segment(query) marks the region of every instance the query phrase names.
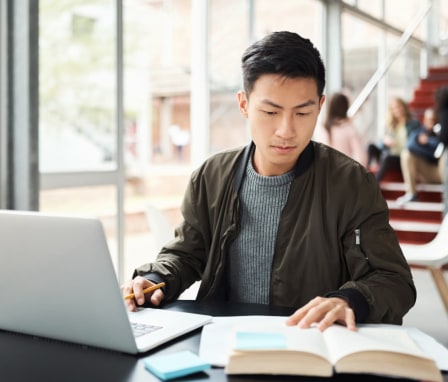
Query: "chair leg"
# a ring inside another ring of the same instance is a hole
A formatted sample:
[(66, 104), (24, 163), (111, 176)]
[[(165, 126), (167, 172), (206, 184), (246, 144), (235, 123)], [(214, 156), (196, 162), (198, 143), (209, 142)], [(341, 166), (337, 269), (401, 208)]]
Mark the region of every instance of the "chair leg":
[(448, 285), (443, 272), (443, 268), (431, 268), (428, 270), (430, 270), (432, 277), (435, 283), (446, 310), (448, 313)]

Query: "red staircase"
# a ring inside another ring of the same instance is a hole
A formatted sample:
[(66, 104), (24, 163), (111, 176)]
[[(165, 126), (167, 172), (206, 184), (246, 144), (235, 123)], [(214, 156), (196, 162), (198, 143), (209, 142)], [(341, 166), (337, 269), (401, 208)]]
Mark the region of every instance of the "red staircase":
[(396, 233), (400, 243), (419, 244), (427, 243), (433, 239), (439, 230), (443, 217), (443, 203), (442, 199), (443, 191), (443, 185), (439, 184), (419, 184), (417, 187), (419, 198), (419, 202), (410, 202), (400, 207), (396, 202), (397, 198), (405, 193), (405, 186), (401, 179), (401, 174), (396, 175), (396, 179), (391, 179), (391, 174), (380, 183), (383, 195), (388, 203), (390, 214), (390, 223)]
[[(402, 176), (400, 172), (388, 173), (381, 182), (380, 186), (389, 206), (390, 214), (390, 224), (394, 229), (400, 242), (403, 243), (422, 244), (431, 241), (435, 236), (438, 231), (443, 218), (443, 185), (425, 184), (419, 184), (417, 187), (419, 198), (419, 202), (410, 202), (400, 207), (395, 201), (397, 198), (405, 193), (405, 187)], [(448, 67), (433, 67), (429, 69), (427, 77), (420, 80), (420, 84), (414, 92), (413, 99), (408, 103), (412, 111), (421, 122), (425, 109), (434, 107), (435, 100), (434, 96), (437, 89), (442, 86), (448, 86)]]
[(434, 96), (435, 92), (439, 87), (448, 85), (448, 65), (443, 67), (433, 67), (429, 68), (428, 75), (426, 78), (421, 79), (418, 87), (414, 90), (413, 99), (408, 103), (413, 113), (422, 121), (424, 111), (428, 108), (434, 107)]

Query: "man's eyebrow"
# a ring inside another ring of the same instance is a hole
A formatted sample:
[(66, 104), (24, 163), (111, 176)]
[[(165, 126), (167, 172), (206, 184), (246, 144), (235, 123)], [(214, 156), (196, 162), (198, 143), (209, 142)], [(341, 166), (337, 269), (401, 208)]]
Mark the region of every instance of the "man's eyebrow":
[[(315, 105), (316, 103), (316, 102), (312, 100), (307, 100), (309, 101), (304, 102), (293, 107), (295, 109), (303, 108), (309, 106)], [(260, 102), (266, 104), (279, 109), (283, 109), (283, 107), (273, 102), (268, 99), (264, 99)]]

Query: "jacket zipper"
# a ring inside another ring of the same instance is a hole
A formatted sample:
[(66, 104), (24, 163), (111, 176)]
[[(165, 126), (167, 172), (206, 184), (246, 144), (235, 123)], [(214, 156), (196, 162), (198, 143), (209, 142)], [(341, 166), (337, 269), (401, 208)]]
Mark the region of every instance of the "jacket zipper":
[(371, 270), (372, 268), (368, 256), (366, 255), (362, 249), (361, 244), (361, 233), (359, 228), (357, 228), (354, 230), (355, 238), (355, 245), (360, 248), (359, 249), (360, 251), (370, 268)]

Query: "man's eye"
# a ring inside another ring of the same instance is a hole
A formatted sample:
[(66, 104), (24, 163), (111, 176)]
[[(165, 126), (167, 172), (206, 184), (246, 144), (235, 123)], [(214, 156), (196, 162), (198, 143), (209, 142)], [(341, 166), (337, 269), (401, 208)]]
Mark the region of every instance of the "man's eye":
[(265, 114), (270, 115), (274, 115), (278, 113), (274, 111), (273, 111), (262, 110)]
[(301, 116), (306, 116), (310, 114), (309, 112), (299, 112), (297, 113), (296, 114), (296, 115)]

